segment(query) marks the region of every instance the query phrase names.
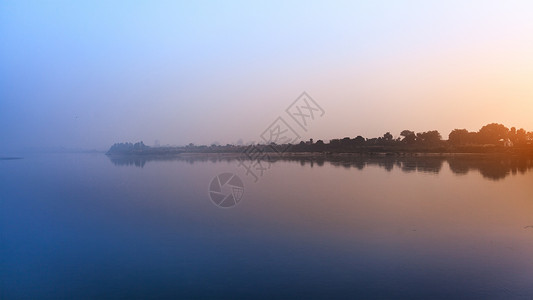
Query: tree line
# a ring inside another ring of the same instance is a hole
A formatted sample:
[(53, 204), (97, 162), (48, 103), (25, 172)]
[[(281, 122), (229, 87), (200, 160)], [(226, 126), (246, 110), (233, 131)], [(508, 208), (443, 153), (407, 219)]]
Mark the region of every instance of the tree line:
[(442, 139), (440, 132), (436, 130), (416, 133), (410, 130), (402, 130), (398, 138), (394, 139), (390, 132), (385, 133), (382, 137), (366, 139), (361, 136), (358, 136), (352, 139), (348, 137), (341, 139), (334, 139), (330, 140), (330, 144), (337, 145), (410, 145), (437, 146), (450, 145), (454, 146), (467, 145), (523, 146), (529, 144), (533, 141), (533, 132), (528, 132), (522, 128), (517, 130), (515, 127), (508, 128), (502, 124), (492, 123), (482, 127), (478, 132), (470, 132), (465, 129), (454, 129), (449, 135), (447, 141)]
[(533, 152), (533, 132), (528, 132), (521, 128), (517, 130), (515, 127), (508, 128), (502, 124), (491, 123), (474, 132), (463, 129), (454, 129), (445, 141), (439, 131), (434, 130), (417, 133), (411, 130), (404, 130), (400, 132), (399, 137), (395, 138), (390, 132), (386, 132), (383, 136), (375, 138), (365, 138), (359, 135), (353, 138), (347, 137), (340, 139), (331, 139), (328, 144), (321, 140), (314, 142), (314, 140), (302, 141), (295, 145), (270, 143), (271, 144), (237, 145), (220, 145), (212, 144), (211, 146), (190, 144), (186, 146), (176, 147), (167, 146), (163, 147), (154, 147), (146, 146), (143, 142), (133, 143), (116, 143), (109, 149), (108, 154), (154, 154), (158, 155), (186, 153), (226, 153), (247, 152), (249, 147), (254, 147), (265, 152), (331, 152), (335, 153), (350, 152), (495, 152), (513, 149), (517, 150), (526, 149), (528, 153)]

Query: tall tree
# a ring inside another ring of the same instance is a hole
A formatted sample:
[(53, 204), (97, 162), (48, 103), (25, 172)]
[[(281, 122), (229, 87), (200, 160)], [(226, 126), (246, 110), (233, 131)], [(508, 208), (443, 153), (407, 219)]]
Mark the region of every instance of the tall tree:
[(404, 137), (402, 141), (408, 144), (411, 144), (415, 142), (416, 141), (416, 137), (415, 132), (408, 130), (404, 130), (399, 134)]
[(515, 137), (513, 141), (516, 145), (522, 145), (527, 143), (527, 138), (528, 140), (527, 133), (523, 128), (522, 128), (517, 131)]
[(355, 144), (361, 144), (365, 142), (366, 141), (365, 138), (359, 135), (360, 136), (358, 136), (355, 138), (353, 140)]
[(449, 135), (448, 140), (450, 144), (455, 145), (462, 145), (472, 143), (474, 142), (470, 139), (471, 136), (468, 131), (469, 130), (463, 129), (454, 129)]
[(440, 142), (441, 140), (441, 134), (436, 130), (432, 130), (434, 131), (430, 131), (419, 133), (417, 135), (417, 142), (420, 142), (424, 144), (436, 144)]
[(509, 129), (503, 125), (495, 123), (491, 123), (482, 127), (478, 132), (479, 136), (481, 142), (487, 144), (499, 144), (500, 140), (504, 140), (508, 137)]

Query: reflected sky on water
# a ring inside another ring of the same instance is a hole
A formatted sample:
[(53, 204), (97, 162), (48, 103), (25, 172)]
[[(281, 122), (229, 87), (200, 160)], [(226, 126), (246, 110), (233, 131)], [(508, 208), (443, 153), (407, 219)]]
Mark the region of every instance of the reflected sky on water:
[[(533, 296), (533, 212), (532, 160), (523, 158), (449, 157), (359, 157), (325, 159), (296, 158), (275, 160), (268, 171), (255, 183), (232, 158), (111, 159), (102, 154), (50, 154), (0, 162), (1, 298), (114, 298), (118, 297), (257, 298), (416, 298), (529, 298)], [(244, 181), (245, 189), (241, 203), (229, 209), (220, 209), (210, 201), (207, 190), (212, 177), (224, 172), (234, 172)]]

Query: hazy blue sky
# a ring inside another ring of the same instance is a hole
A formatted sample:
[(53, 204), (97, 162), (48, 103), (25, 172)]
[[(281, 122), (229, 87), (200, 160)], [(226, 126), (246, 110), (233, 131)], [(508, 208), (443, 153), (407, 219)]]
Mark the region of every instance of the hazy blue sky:
[(533, 130), (533, 1), (349, 1), (343, 2), (277, 1), (33, 1), (0, 1), (0, 154), (33, 146), (107, 149), (113, 142), (142, 140), (150, 146), (157, 139), (162, 144), (202, 144), (257, 140), (260, 133), (305, 89), (326, 111), (325, 116), (313, 124), (305, 138), (325, 139), (361, 135), (372, 138), (390, 130), (396, 137), (403, 128), (418, 131), (437, 129), (446, 137), (450, 130), (457, 127), (475, 130), (492, 121)]

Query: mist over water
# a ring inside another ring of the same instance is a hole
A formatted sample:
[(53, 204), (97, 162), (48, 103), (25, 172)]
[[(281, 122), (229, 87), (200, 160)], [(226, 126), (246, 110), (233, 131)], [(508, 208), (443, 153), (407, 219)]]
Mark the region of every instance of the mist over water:
[[(182, 159), (135, 162), (111, 159), (102, 154), (51, 154), (30, 156), (20, 160), (0, 161), (0, 190), (2, 298), (114, 298), (118, 297), (193, 298), (336, 298), (343, 297), (386, 298), (527, 298), (533, 295), (532, 253), (533, 249), (533, 198), (531, 161), (494, 159), (466, 160), (439, 157), (375, 158), (339, 158), (335, 160), (283, 159), (273, 162), (268, 172), (256, 183), (239, 168), (233, 159), (191, 157)], [(240, 203), (232, 208), (220, 209), (209, 200), (208, 185), (213, 177), (224, 172), (233, 172), (244, 181), (244, 194)]]
[(253, 1), (16, 1), (0, 1), (0, 299), (473, 299), (533, 299), (533, 84), (532, 1)]

